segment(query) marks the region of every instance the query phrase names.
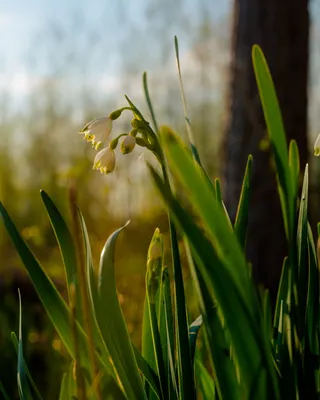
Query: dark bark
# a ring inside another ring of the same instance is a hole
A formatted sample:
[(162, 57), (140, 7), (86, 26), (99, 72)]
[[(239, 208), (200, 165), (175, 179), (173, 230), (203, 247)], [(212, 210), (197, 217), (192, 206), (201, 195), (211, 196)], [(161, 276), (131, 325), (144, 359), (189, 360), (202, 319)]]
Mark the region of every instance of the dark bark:
[(235, 216), (243, 175), (248, 154), (252, 154), (254, 161), (252, 184), (252, 192), (248, 231), (247, 250), (248, 260), (252, 262), (255, 279), (270, 289), (273, 299), (275, 295), (283, 259), (287, 252), (283, 223), (274, 172), (269, 151), (260, 149), (261, 140), (266, 137), (266, 129), (251, 60), (252, 44), (259, 44), (267, 59), (276, 88), (281, 108), (288, 141), (294, 138), (299, 145), (301, 165), (303, 169), (307, 161), (307, 97), (309, 22), (308, 0), (292, 0), (288, 1), (270, 0), (234, 0), (234, 12), (230, 92), (225, 145), (225, 198), (228, 209), (232, 218)]

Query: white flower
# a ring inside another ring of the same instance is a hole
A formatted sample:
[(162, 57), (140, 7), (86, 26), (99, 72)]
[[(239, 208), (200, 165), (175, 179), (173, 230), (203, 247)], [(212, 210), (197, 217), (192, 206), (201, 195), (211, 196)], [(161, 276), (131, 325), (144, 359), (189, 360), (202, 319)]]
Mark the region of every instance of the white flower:
[(115, 153), (113, 149), (112, 149), (108, 146), (97, 153), (96, 158), (95, 156), (93, 168), (94, 169), (100, 170), (101, 173), (109, 174), (110, 173), (114, 170), (115, 166)]
[(133, 151), (133, 150), (135, 146), (136, 142), (135, 138), (131, 135), (126, 135), (121, 144), (121, 151), (123, 154), (127, 154)]
[(314, 147), (314, 155), (316, 156), (320, 156), (320, 134), (319, 134), (315, 142)]
[(111, 132), (112, 128), (112, 120), (108, 117), (99, 117), (87, 123), (83, 129), (79, 131), (79, 134), (84, 134), (85, 139), (89, 142), (92, 142), (92, 145), (97, 151), (103, 142), (107, 140)]

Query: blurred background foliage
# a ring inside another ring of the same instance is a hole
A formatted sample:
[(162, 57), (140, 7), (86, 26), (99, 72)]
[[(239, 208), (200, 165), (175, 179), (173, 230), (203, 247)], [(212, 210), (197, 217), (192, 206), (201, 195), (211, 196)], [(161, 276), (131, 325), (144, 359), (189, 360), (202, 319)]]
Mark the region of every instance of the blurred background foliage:
[[(133, 341), (139, 346), (147, 248), (155, 227), (159, 226), (163, 233), (167, 233), (167, 222), (164, 210), (151, 184), (144, 162), (146, 155), (139, 149), (124, 157), (118, 153), (115, 173), (106, 177), (92, 170), (94, 151), (76, 133), (88, 120), (106, 114), (126, 104), (123, 94), (127, 94), (147, 116), (141, 81), (142, 72), (147, 69), (158, 121), (171, 126), (183, 136), (185, 129), (174, 57), (173, 34), (179, 37), (183, 75), (190, 116), (196, 136), (196, 142), (210, 175), (220, 175), (222, 134), (224, 129), (226, 92), (230, 59), (231, 16), (232, 0), (215, 1), (167, 0), (101, 2), (51, 2), (47, 0), (41, 5), (36, 0), (26, 4), (15, 0), (10, 6), (1, 1), (0, 22), (3, 20), (0, 77), (0, 197), (44, 267), (60, 285), (63, 294), (64, 287), (61, 261), (56, 242), (39, 195), (39, 190), (44, 189), (59, 206), (64, 215), (68, 217), (68, 187), (72, 184), (77, 186), (79, 204), (86, 220), (97, 267), (101, 249), (108, 235), (128, 219), (132, 221), (119, 242), (116, 259), (119, 294)], [(27, 358), (45, 398), (56, 398), (60, 376), (65, 364), (56, 362), (64, 353), (46, 317), (4, 229), (0, 224), (0, 285), (1, 289), (0, 326), (0, 375), (3, 382), (13, 381), (11, 387), (15, 387), (15, 357), (10, 341), (10, 331), (17, 331), (18, 302), (17, 287), (21, 290), (23, 301), (23, 316)], [(311, 144), (319, 131), (320, 83), (320, 8), (315, 0), (310, 4), (311, 26), (309, 96), (309, 135)], [(114, 123), (113, 134), (130, 131), (130, 115)], [(192, 300), (192, 290), (186, 270), (186, 285)], [(191, 303), (191, 312), (196, 313), (195, 305)], [(320, 175), (314, 172), (315, 182)]]

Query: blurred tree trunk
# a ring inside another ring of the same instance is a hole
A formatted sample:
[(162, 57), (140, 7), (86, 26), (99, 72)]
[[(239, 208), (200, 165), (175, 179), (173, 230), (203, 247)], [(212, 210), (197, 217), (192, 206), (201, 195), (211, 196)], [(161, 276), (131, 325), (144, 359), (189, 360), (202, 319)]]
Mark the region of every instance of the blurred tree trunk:
[(283, 259), (287, 251), (278, 193), (276, 187), (275, 175), (272, 165), (269, 150), (263, 149), (262, 140), (267, 136), (251, 60), (251, 49), (253, 44), (259, 44), (267, 59), (276, 87), (288, 140), (295, 139), (299, 145), (301, 166), (302, 170), (307, 162), (307, 98), (309, 23), (308, 0), (292, 0), (288, 1), (268, 0), (234, 0), (231, 76), (225, 146), (225, 199), (231, 218), (235, 217), (243, 175), (248, 154), (253, 154), (254, 163), (252, 183), (253, 187), (250, 212), (247, 245), (248, 260), (252, 262), (255, 279), (268, 287), (274, 300)]

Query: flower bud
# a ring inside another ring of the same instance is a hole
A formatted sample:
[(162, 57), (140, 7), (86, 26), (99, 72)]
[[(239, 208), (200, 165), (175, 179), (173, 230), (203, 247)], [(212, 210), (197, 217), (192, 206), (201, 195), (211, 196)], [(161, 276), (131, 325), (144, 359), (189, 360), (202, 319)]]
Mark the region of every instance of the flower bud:
[(123, 108), (116, 110), (112, 112), (109, 114), (109, 118), (112, 120), (116, 120), (117, 119), (121, 116), (123, 109)]
[(148, 144), (143, 138), (139, 137), (137, 137), (136, 140), (136, 144), (142, 147), (147, 147), (148, 145)]
[(159, 288), (161, 280), (162, 263), (163, 253), (163, 238), (158, 228), (155, 231), (150, 244), (148, 252), (147, 268), (146, 281), (146, 285), (150, 303), (154, 303), (156, 294)]
[(149, 259), (151, 260), (155, 260), (161, 258), (162, 254), (162, 244), (160, 241), (156, 241), (150, 246), (149, 253)]
[(95, 156), (93, 168), (94, 169), (100, 170), (101, 173), (109, 174), (110, 173), (114, 170), (115, 166), (115, 153), (113, 149), (112, 149), (108, 146), (97, 153), (96, 158)]
[(163, 238), (160, 232), (159, 228), (156, 228), (150, 244), (149, 246), (148, 255), (148, 260), (154, 260), (158, 259), (162, 257), (163, 249)]
[(136, 118), (133, 118), (131, 121), (131, 126), (135, 129), (140, 130), (144, 130), (146, 129), (148, 125), (145, 124), (149, 124), (145, 121), (143, 121)]
[(121, 149), (120, 149), (123, 154), (127, 154), (133, 151), (134, 148), (136, 143), (136, 139), (132, 136), (130, 135), (126, 135), (128, 136), (125, 136), (121, 144)]
[(319, 134), (315, 142), (314, 147), (314, 155), (316, 156), (320, 156), (320, 134)]

